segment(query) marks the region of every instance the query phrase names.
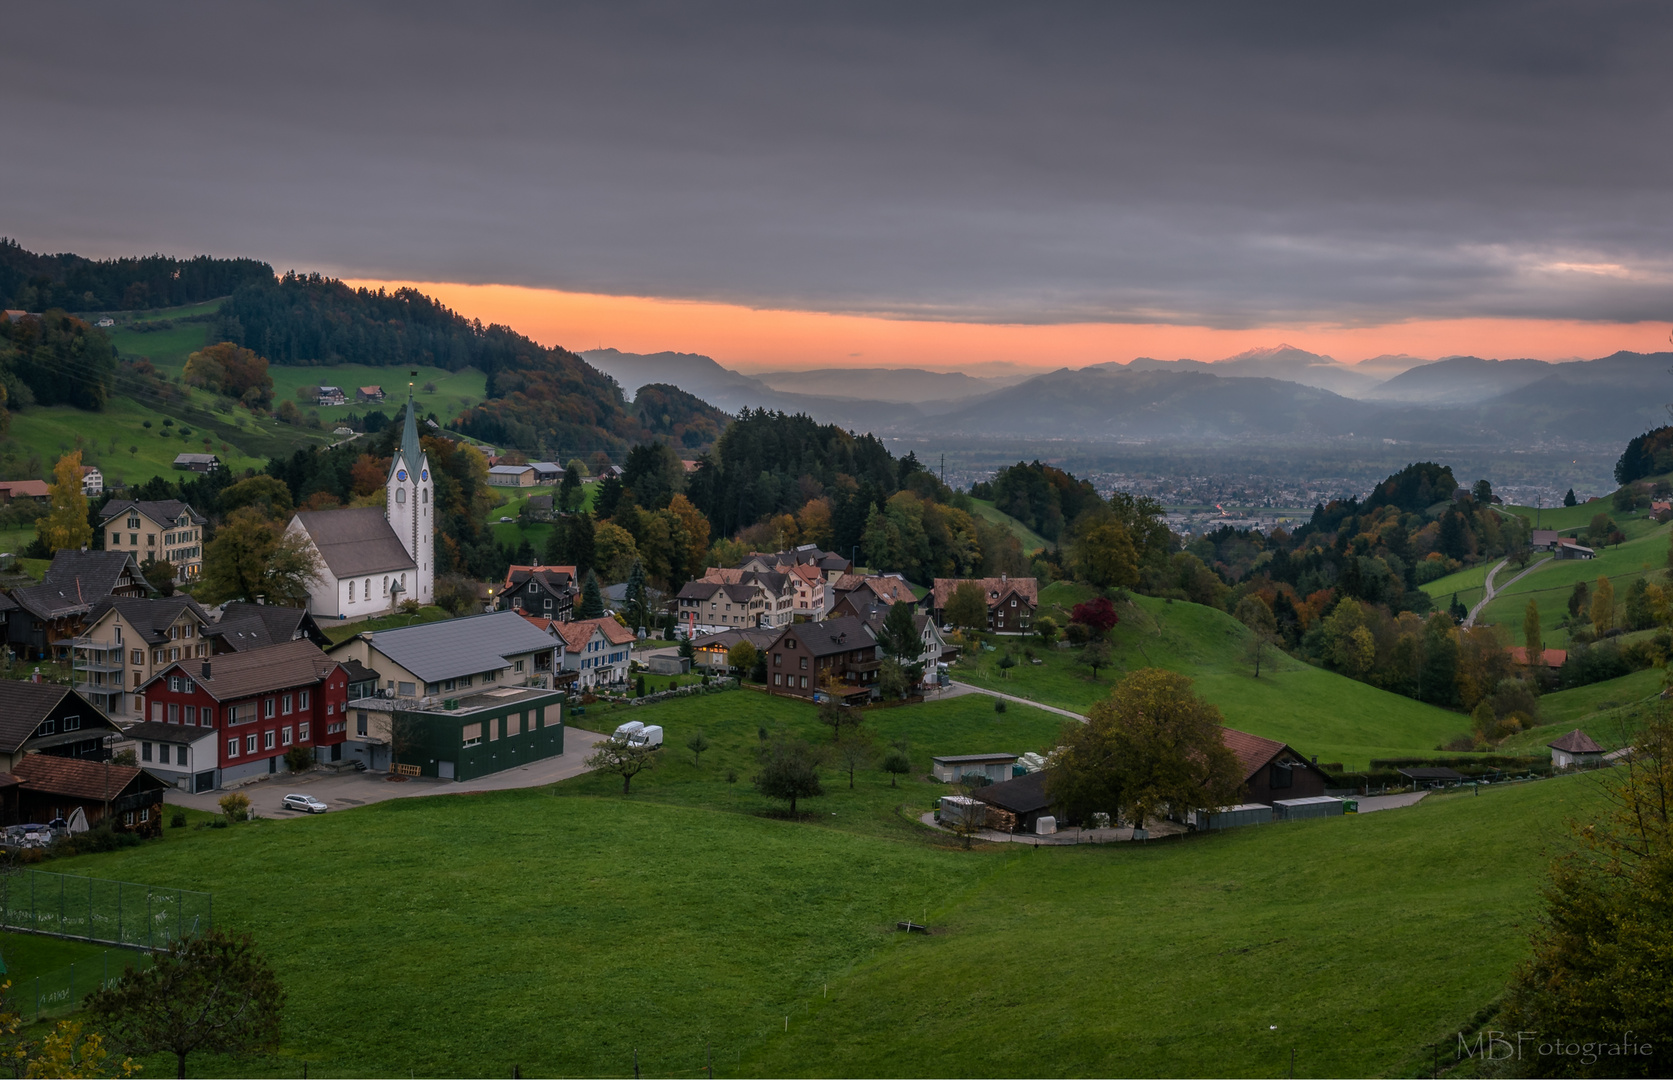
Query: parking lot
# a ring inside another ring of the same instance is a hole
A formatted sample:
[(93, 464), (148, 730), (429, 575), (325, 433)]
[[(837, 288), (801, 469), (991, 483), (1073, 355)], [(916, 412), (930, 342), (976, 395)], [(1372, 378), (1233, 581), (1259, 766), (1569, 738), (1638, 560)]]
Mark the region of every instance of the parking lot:
[[(297, 817), (299, 813), (283, 808), (280, 801), (289, 793), (309, 794), (325, 803), (333, 811), (399, 798), (525, 788), (552, 783), (587, 772), (584, 762), (594, 743), (607, 738), (602, 734), (571, 727), (565, 731), (565, 753), (470, 781), (460, 782), (427, 778), (410, 778), (399, 782), (388, 779), (386, 774), (348, 771), (336, 773), (316, 769), (301, 775), (283, 774), (235, 789), (250, 797), (252, 813), (265, 818)], [(225, 790), (194, 794), (176, 790), (167, 793), (164, 800), (169, 804), (216, 813)]]

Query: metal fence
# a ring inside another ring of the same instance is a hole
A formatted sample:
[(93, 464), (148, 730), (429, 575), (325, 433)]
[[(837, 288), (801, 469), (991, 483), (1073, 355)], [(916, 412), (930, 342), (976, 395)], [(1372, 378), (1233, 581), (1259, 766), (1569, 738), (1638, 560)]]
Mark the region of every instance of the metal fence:
[(127, 968), (146, 968), (153, 962), (151, 953), (123, 949), (107, 950), (100, 956), (37, 976), (24, 978), (15, 982), (9, 994), (13, 1007), (23, 1016), (34, 1021), (80, 1010), (87, 995), (97, 989), (113, 986)]
[(165, 948), (172, 940), (204, 934), (211, 928), (212, 894), (26, 869), (0, 874), (0, 927), (98, 943), (149, 949)]

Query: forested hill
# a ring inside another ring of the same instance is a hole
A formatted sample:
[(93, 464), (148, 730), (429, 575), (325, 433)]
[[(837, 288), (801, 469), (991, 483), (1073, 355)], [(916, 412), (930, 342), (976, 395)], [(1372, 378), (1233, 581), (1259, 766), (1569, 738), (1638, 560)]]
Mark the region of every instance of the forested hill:
[(202, 256), (182, 260), (159, 255), (96, 261), (72, 254), (41, 255), (23, 249), (16, 241), (0, 236), (0, 307), (40, 313), (54, 308), (81, 312), (131, 310), (185, 305), (227, 295), (245, 283), (271, 281), (274, 273), (269, 264), (251, 259), (220, 259)]
[(508, 327), (469, 320), (418, 291), (353, 289), (334, 278), (292, 274), (242, 286), (222, 305), (213, 336), (241, 344), (281, 365), (324, 365), (349, 362), (384, 366), (433, 365), (449, 370), (474, 368), (487, 374), (486, 401), (446, 421), (466, 434), (498, 444), (548, 456), (626, 449), (626, 445), (664, 435), (690, 450), (710, 445), (729, 419), (724, 413), (670, 386), (637, 408), (628, 405), (616, 383), (567, 350), (545, 347)]

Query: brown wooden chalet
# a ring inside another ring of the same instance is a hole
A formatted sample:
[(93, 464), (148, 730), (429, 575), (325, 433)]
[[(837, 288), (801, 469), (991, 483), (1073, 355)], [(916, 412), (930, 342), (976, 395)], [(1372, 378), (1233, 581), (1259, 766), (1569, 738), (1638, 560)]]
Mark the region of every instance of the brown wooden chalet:
[(167, 784), (141, 768), (37, 753), (26, 755), (14, 763), (9, 772), (18, 782), (16, 813), (19, 819), (9, 824), (67, 819), (79, 807), (90, 826), (104, 820), (108, 811), (113, 829), (153, 836), (160, 832), (163, 799)]
[(863, 620), (851, 616), (787, 626), (768, 648), (769, 691), (773, 693), (812, 699), (828, 675), (836, 685), (836, 693), (846, 701), (863, 700), (872, 696), (881, 662), (881, 651), (873, 631)]
[(1222, 740), (1238, 759), (1243, 771), (1246, 793), (1243, 802), (1271, 805), (1276, 801), (1316, 797), (1325, 795), (1326, 775), (1314, 764), (1287, 744), (1229, 728), (1222, 728)]
[(58, 550), (41, 584), (13, 588), (11, 598), (18, 608), (7, 613), (7, 641), (14, 652), (25, 659), (68, 658), (72, 640), (84, 630), (91, 610), (109, 597), (146, 597), (152, 592), (131, 554), (125, 552), (70, 550)]
[(938, 624), (946, 623), (945, 609), (949, 600), (958, 587), (968, 581), (980, 587), (987, 605), (987, 630), (996, 633), (1028, 633), (1038, 605), (1038, 584), (1035, 578), (1012, 578), (1002, 575), (998, 577), (975, 579), (936, 578), (929, 601), (932, 614)]
[(529, 615), (566, 622), (573, 618), (573, 609), (580, 592), (576, 566), (537, 565), (532, 566), (514, 565), (509, 567), (500, 592), (499, 605), (501, 609), (517, 610)]
[(14, 772), (13, 766), (25, 756), (33, 754), (99, 760), (108, 756), (104, 739), (120, 730), (103, 713), (70, 687), (44, 682), (0, 680), (0, 769)]

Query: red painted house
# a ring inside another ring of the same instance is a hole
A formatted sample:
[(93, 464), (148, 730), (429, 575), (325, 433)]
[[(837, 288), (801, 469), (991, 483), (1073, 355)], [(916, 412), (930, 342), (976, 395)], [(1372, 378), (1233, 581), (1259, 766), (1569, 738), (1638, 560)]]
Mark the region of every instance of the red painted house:
[(168, 665), (143, 687), (149, 712), (144, 727), (151, 733), (177, 724), (183, 738), (177, 740), (189, 759), (184, 763), (193, 790), (204, 791), (252, 775), (282, 771), (284, 754), (294, 746), (310, 747), (317, 760), (339, 760), (347, 733), (347, 675), (342, 667), (305, 638), (249, 651)]

